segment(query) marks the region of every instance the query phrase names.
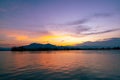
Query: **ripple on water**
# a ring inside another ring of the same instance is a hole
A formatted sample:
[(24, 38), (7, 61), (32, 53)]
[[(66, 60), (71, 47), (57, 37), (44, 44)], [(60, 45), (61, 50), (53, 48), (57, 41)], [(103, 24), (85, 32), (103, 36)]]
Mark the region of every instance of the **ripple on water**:
[[(99, 51), (51, 51), (50, 54), (49, 54), (45, 52), (40, 52), (40, 54), (32, 54), (28, 52), (24, 54), (17, 54), (10, 52), (9, 53), (9, 57), (6, 53), (5, 55), (1, 54), (0, 55), (0, 63), (0, 80), (120, 80), (120, 65), (119, 60), (120, 62), (120, 55), (118, 50), (118, 52), (106, 51), (100, 51), (100, 54)], [(5, 57), (3, 58), (1, 58), (1, 57)], [(91, 53), (93, 54), (88, 54)], [(37, 53), (39, 53), (38, 51)], [(110, 54), (111, 53), (113, 54)], [(11, 63), (8, 63), (9, 62)]]

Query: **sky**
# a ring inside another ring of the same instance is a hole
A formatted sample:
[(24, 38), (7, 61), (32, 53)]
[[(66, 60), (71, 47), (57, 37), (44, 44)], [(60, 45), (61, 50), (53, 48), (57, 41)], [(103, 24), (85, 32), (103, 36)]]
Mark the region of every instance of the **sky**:
[(28, 44), (33, 43), (40, 43), (44, 44), (49, 43), (56, 45), (63, 45), (61, 46), (68, 45), (74, 45), (83, 43), (87, 41), (97, 41), (112, 38), (120, 38), (120, 0), (0, 0), (0, 47), (8, 47), (19, 46)]

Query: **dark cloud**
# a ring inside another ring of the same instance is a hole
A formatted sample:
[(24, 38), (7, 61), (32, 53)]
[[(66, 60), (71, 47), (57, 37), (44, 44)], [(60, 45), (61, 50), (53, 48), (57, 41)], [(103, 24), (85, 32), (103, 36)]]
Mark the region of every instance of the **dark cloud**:
[(49, 34), (50, 34), (50, 33), (63, 35), (66, 34), (73, 36), (77, 35), (80, 36), (81, 36), (81, 33), (87, 31), (89, 31), (91, 28), (89, 26), (79, 25), (51, 25), (47, 26), (48, 29), (47, 30)]
[(69, 25), (69, 28), (72, 27), (71, 29), (71, 33), (74, 33), (71, 35), (76, 35), (80, 36), (85, 35), (83, 36), (87, 35), (100, 34), (111, 32), (119, 30), (120, 29), (105, 30), (107, 31), (96, 32), (83, 34), (84, 32), (89, 31), (92, 29), (92, 26), (88, 26), (84, 25), (86, 23), (90, 21), (91, 19), (96, 18), (104, 18), (113, 16), (115, 14), (109, 13), (96, 13), (92, 15), (79, 20), (68, 23), (67, 25)]
[(105, 18), (106, 17), (110, 17), (114, 15), (115, 14), (109, 13), (96, 13), (92, 15), (82, 19), (71, 22), (66, 25), (80, 25), (88, 22), (92, 19), (97, 17), (101, 17)]
[(87, 18), (84, 18), (82, 19), (68, 23), (68, 25), (76, 25), (83, 24), (89, 21), (91, 19)]
[(87, 26), (77, 26), (75, 30), (76, 35), (77, 34), (81, 34), (83, 32), (88, 31), (92, 28), (90, 28)]
[(40, 36), (49, 35), (53, 34), (46, 30), (38, 30), (36, 31), (35, 31), (29, 33), (33, 35), (31, 36), (36, 35), (36, 37)]
[[(68, 23), (69, 24), (55, 25), (51, 26), (48, 28), (52, 29), (53, 33), (54, 31), (57, 32), (55, 31), (62, 33), (68, 34), (75, 37), (82, 37), (88, 35), (94, 35), (107, 33), (120, 30), (120, 28), (118, 29), (112, 29), (98, 32), (94, 31), (96, 32), (91, 32), (91, 29), (94, 27), (90, 26), (86, 26), (85, 23), (89, 22), (91, 19), (96, 18), (103, 18), (110, 17), (114, 15), (113, 13), (96, 13), (92, 15), (82, 19)], [(48, 32), (49, 34), (49, 29), (47, 30)], [(90, 32), (91, 33), (86, 33), (86, 32)]]
[(83, 34), (85, 35), (89, 35), (100, 34), (107, 33), (120, 30), (120, 28), (116, 29), (114, 29), (102, 31), (100, 32), (89, 33)]

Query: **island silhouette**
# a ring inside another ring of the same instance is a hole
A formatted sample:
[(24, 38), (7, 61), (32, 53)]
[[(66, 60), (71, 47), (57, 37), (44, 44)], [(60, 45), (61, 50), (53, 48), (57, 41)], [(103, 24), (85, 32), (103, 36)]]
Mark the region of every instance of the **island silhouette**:
[(78, 44), (74, 46), (58, 46), (51, 44), (47, 43), (49, 44), (32, 43), (28, 45), (21, 46), (17, 47), (12, 47), (11, 50), (14, 51), (39, 51), (54, 50), (120, 50), (120, 38), (113, 38), (105, 40), (101, 41), (91, 42), (86, 42), (82, 44)]

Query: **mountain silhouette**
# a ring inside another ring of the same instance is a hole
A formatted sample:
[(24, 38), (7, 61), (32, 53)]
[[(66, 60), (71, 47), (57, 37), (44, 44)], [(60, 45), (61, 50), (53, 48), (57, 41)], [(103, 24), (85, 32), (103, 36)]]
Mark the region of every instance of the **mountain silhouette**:
[(32, 44), (18, 47), (13, 47), (12, 50), (14, 51), (18, 51), (16, 50), (20, 51), (24, 51), (28, 50), (32, 51), (41, 50), (52, 50), (57, 48), (57, 46), (50, 44), (42, 44), (36, 43), (32, 43)]
[(22, 46), (26, 49), (33, 49), (46, 48), (55, 48), (57, 46), (50, 44), (41, 44), (37, 43), (33, 43), (31, 44), (26, 46)]
[(116, 50), (120, 49), (120, 38), (112, 38), (110, 39), (105, 40), (101, 41), (91, 42), (86, 42), (82, 44), (78, 44), (75, 46), (58, 46), (50, 44), (46, 44), (34, 43), (28, 45), (17, 47), (12, 47), (11, 50), (14, 51), (37, 51), (52, 50), (107, 50), (105, 49), (109, 50), (114, 49), (118, 49)]
[(92, 47), (97, 48), (107, 48), (107, 47), (111, 48), (116, 47), (120, 47), (120, 38), (111, 38), (109, 39), (108, 39), (100, 41), (91, 42), (89, 41), (82, 44), (78, 44), (75, 46), (80, 47), (84, 47), (84, 48), (86, 47), (89, 48), (87, 47), (91, 48), (90, 47), (94, 48)]

